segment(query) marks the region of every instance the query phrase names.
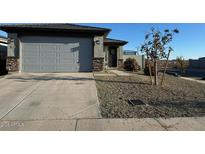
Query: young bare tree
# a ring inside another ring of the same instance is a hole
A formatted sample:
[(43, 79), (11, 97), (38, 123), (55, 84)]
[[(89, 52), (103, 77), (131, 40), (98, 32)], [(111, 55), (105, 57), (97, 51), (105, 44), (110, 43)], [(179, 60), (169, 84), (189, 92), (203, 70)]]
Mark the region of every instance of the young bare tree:
[[(150, 68), (150, 64), (153, 63), (154, 63), (154, 73), (155, 71), (154, 78), (154, 84), (157, 85), (158, 85), (158, 70), (157, 65), (159, 60), (163, 59), (167, 59), (167, 62), (170, 54), (173, 50), (169, 45), (169, 44), (172, 40), (174, 35), (178, 33), (179, 33), (178, 29), (174, 29), (172, 30), (166, 29), (162, 32), (153, 28), (152, 27), (151, 32), (145, 35), (145, 40), (144, 44), (140, 47), (141, 52), (146, 54), (149, 66)], [(163, 77), (164, 79), (164, 74)], [(166, 71), (166, 68), (165, 69)], [(151, 73), (150, 74), (151, 76)]]
[(186, 67), (186, 62), (183, 56), (179, 56), (181, 57), (177, 57), (176, 60), (180, 67), (181, 73), (181, 74), (185, 72), (184, 71)]

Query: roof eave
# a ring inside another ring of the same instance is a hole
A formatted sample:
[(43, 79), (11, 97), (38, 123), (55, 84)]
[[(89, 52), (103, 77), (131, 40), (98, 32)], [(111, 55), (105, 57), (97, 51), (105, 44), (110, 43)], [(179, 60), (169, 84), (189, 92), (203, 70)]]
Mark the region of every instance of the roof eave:
[(0, 30), (2, 30), (8, 33), (18, 33), (25, 32), (23, 33), (28, 32), (37, 32), (35, 31), (42, 32), (62, 32), (71, 33), (69, 32), (78, 33), (85, 33), (89, 34), (102, 35), (109, 35), (107, 34), (111, 31), (109, 29), (101, 30), (91, 30), (75, 29), (61, 29), (45, 28), (38, 28), (22, 27), (6, 27), (2, 26), (2, 28), (0, 25)]
[(104, 42), (104, 45), (118, 45), (123, 46), (127, 44), (129, 42), (124, 41), (122, 42)]

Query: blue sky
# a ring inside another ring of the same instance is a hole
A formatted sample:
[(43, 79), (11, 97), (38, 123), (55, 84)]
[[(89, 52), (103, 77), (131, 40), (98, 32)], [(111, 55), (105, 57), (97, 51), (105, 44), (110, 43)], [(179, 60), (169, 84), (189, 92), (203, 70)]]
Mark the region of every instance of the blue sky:
[[(147, 24), (129, 23), (116, 23), (118, 24), (110, 23), (85, 23), (81, 25), (88, 25), (92, 26), (103, 27), (112, 29), (108, 37), (118, 39), (125, 40), (129, 42), (128, 44), (124, 46), (124, 49), (129, 50), (136, 50), (139, 45), (144, 42), (144, 35), (149, 31), (151, 27), (154, 27), (160, 30), (168, 29), (166, 28), (172, 29), (176, 28), (179, 29), (180, 33), (176, 35), (172, 43), (170, 44), (174, 47), (174, 52), (172, 53), (171, 58), (172, 59), (176, 58), (176, 56), (182, 56), (186, 58), (187, 59), (191, 58), (194, 59), (205, 56), (205, 24), (153, 24), (145, 23)], [(6, 33), (0, 32), (0, 35), (6, 35)]]

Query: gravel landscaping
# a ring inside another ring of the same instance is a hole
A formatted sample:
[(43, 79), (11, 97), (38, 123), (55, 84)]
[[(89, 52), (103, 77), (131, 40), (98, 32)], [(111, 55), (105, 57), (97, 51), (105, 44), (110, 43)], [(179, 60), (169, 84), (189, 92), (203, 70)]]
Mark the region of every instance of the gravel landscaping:
[[(163, 87), (159, 86), (151, 86), (149, 82), (149, 77), (142, 75), (135, 75), (131, 76), (95, 76), (95, 80), (96, 80), (101, 113), (103, 118), (148, 118), (161, 117), (165, 118), (176, 117), (186, 117), (201, 116), (205, 116), (205, 84), (201, 84), (193, 81), (189, 81), (181, 79), (177, 77), (166, 75), (166, 82)], [(133, 102), (128, 100), (136, 100), (136, 104), (132, 104)]]

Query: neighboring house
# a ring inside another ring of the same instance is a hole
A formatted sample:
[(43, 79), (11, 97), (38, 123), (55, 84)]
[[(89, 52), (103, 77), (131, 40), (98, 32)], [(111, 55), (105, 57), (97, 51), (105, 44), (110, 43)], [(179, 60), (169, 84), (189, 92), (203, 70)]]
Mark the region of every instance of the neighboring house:
[(137, 51), (129, 50), (124, 50), (123, 54), (126, 55), (139, 55)]
[(194, 68), (205, 69), (205, 57), (202, 57), (196, 60), (192, 59), (189, 59), (189, 66), (190, 68)]
[(21, 72), (80, 72), (101, 71), (105, 68), (118, 68), (122, 67), (123, 61), (123, 46), (128, 42), (124, 41), (106, 38), (108, 34), (111, 30), (106, 28), (93, 27), (87, 26), (83, 26), (72, 24), (14, 24), (12, 25), (1, 25), (0, 29), (8, 33), (8, 61), (12, 60), (16, 62), (15, 66), (11, 69)]
[(124, 61), (128, 58), (132, 58), (136, 59), (136, 60), (139, 65), (141, 69), (144, 69), (145, 65), (145, 56), (143, 55), (137, 55), (139, 54), (135, 51), (129, 50), (124, 50), (123, 55), (123, 61)]

